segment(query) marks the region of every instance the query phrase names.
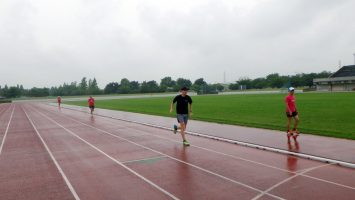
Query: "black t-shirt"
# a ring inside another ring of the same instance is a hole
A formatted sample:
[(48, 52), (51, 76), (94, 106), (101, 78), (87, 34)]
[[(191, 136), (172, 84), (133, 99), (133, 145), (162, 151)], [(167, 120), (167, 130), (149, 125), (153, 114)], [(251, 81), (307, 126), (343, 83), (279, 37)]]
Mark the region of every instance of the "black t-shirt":
[(188, 114), (188, 104), (192, 104), (192, 100), (190, 96), (186, 95), (184, 98), (182, 95), (179, 95), (174, 98), (173, 103), (177, 103), (176, 106), (176, 110), (177, 114)]

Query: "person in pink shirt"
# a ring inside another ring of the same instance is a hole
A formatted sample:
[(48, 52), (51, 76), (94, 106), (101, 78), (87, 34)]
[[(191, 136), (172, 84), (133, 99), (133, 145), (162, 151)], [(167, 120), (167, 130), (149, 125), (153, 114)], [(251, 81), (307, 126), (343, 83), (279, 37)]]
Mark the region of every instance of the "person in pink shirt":
[(88, 100), (89, 108), (90, 108), (90, 112), (92, 115), (95, 107), (95, 101), (93, 97), (91, 95)]
[[(295, 99), (295, 94), (294, 96), (295, 89), (292, 87), (291, 86), (288, 90), (289, 92), (285, 99), (286, 107), (286, 115), (288, 119), (287, 128), (287, 134), (288, 142), (290, 142), (291, 135), (293, 137), (295, 141), (299, 135), (299, 131), (297, 129), (299, 118), (296, 106)], [(291, 129), (291, 125), (292, 117), (294, 120), (294, 126), (292, 130)]]
[(60, 109), (61, 104), (61, 100), (62, 101), (60, 96), (58, 96), (57, 99), (58, 106)]

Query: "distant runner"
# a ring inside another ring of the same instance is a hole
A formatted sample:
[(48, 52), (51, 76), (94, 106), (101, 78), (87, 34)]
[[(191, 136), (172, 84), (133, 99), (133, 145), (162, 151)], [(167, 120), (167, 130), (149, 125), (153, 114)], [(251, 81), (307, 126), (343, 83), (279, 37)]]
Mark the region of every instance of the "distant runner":
[(88, 100), (89, 107), (90, 109), (92, 115), (95, 107), (95, 101), (93, 97), (91, 95)]
[[(287, 128), (287, 134), (288, 142), (290, 142), (291, 135), (293, 137), (295, 141), (299, 135), (299, 131), (297, 129), (299, 118), (295, 102), (294, 88), (292, 87), (291, 86), (288, 90), (289, 92), (288, 97), (287, 95), (285, 99), (286, 105), (286, 115), (288, 119)], [(292, 131), (290, 129), (292, 118), (294, 118), (294, 127)]]
[(60, 108), (61, 104), (61, 97), (59, 95), (57, 98), (58, 107)]
[(173, 105), (177, 102), (176, 106), (177, 120), (180, 125), (181, 126), (174, 125), (174, 131), (175, 135), (179, 128), (180, 130), (183, 141), (183, 145), (188, 146), (190, 145), (185, 136), (186, 127), (188, 122), (189, 117), (191, 117), (192, 113), (192, 101), (191, 97), (187, 95), (187, 93), (189, 89), (186, 87), (184, 87), (180, 89), (180, 95), (176, 96), (171, 103), (170, 108), (170, 112), (173, 112)]

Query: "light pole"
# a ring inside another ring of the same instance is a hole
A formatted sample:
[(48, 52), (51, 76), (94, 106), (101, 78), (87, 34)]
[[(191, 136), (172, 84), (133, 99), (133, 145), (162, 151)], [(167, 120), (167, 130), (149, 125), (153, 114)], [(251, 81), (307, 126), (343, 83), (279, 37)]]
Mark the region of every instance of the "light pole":
[(355, 64), (355, 53), (353, 54), (354, 58), (354, 66)]

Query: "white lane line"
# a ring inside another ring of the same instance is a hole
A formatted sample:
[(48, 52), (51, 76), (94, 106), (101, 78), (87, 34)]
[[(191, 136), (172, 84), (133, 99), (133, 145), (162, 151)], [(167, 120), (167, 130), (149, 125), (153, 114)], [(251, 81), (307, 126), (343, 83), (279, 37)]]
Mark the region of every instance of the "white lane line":
[[(212, 175), (216, 176), (220, 178), (236, 184), (250, 189), (254, 191), (256, 191), (260, 193), (263, 192), (263, 191), (251, 186), (235, 180), (224, 176), (206, 169), (190, 163), (184, 161), (168, 155), (168, 154), (163, 153), (153, 149), (140, 144), (134, 142), (124, 138), (111, 133), (107, 131), (101, 129), (82, 122), (70, 117), (66, 117), (66, 118), (81, 124), (88, 127), (92, 128), (116, 138), (123, 140), (146, 149), (162, 155), (167, 157), (178, 162), (185, 164), (205, 172)], [(279, 197), (271, 194), (266, 194), (268, 195), (278, 199), (283, 199)], [(44, 114), (41, 115), (45, 116)], [(63, 128), (67, 129), (64, 127), (63, 127)]]
[(121, 161), (121, 163), (125, 164), (130, 163), (139, 162), (143, 162), (148, 161), (146, 162), (157, 160), (159, 160), (163, 158), (166, 158), (166, 156), (158, 156), (154, 157), (151, 157), (142, 159), (130, 160), (125, 161)]
[[(308, 169), (304, 169), (297, 171), (291, 171), (273, 166), (255, 161), (236, 156), (221, 152), (210, 149), (203, 147), (195, 145), (191, 145), (191, 147), (193, 147), (205, 150), (211, 152), (229, 157), (236, 159), (241, 160), (259, 165), (263, 166), (282, 171), (287, 172), (293, 174), (298, 174), (305, 177), (319, 181), (343, 187), (350, 189), (355, 190), (355, 188), (353, 187), (334, 182), (319, 178), (318, 178), (302, 173), (303, 172)], [(182, 143), (179, 141), (175, 140), (163, 137), (164, 136), (159, 136), (145, 132), (147, 133), (141, 136), (148, 135), (163, 139), (176, 143)], [(335, 163), (327, 163), (329, 164), (325, 164), (325, 166), (330, 165), (335, 165)], [(112, 125), (115, 126), (117, 125), (112, 122), (108, 122)], [(128, 128), (134, 130), (136, 130), (133, 128)], [(284, 155), (287, 156), (293, 156), (291, 155)], [(101, 117), (103, 116), (98, 116)]]
[(258, 195), (251, 200), (257, 200), (263, 196), (265, 195), (269, 195), (270, 194), (269, 192), (283, 184), (303, 174), (309, 172), (313, 170), (327, 166), (331, 165), (333, 164), (323, 164), (325, 165), (321, 165), (314, 167), (310, 168), (301, 172), (302, 173), (298, 173), (272, 186)]
[[(297, 174), (297, 172), (293, 172), (288, 170), (283, 169), (268, 165), (255, 161), (242, 158), (231, 155), (221, 152), (215, 151), (217, 153), (219, 153), (222, 155), (233, 157), (233, 158), (242, 160), (257, 164), (272, 168), (277, 169), (294, 174)], [(319, 178), (304, 174), (302, 174), (300, 175), (308, 178), (335, 185), (355, 190), (355, 188), (347, 185), (345, 185), (327, 180)], [(153, 126), (143, 124), (139, 122), (134, 122), (125, 120), (112, 117), (106, 117), (108, 116), (93, 114), (95, 115), (102, 118), (107, 118), (113, 120), (117, 120), (132, 123), (134, 123), (151, 127)], [(79, 111), (75, 109), (65, 108), (66, 109), (70, 110), (69, 111), (81, 112), (83, 111)], [(202, 147), (194, 146), (196, 147), (208, 150), (212, 152), (215, 150), (213, 150)], [(154, 127), (152, 128), (157, 128), (166, 130), (171, 131), (169, 128), (164, 128)], [(335, 165), (337, 163), (327, 163)], [(174, 142), (179, 143), (181, 143), (182, 142), (176, 141)], [(165, 137), (157, 136), (155, 137), (159, 137), (163, 138)], [(298, 171), (300, 172), (304, 171), (302, 170)], [(294, 155), (287, 155), (289, 156), (293, 156)], [(69, 114), (65, 114), (66, 116)], [(63, 114), (64, 116), (64, 113), (60, 113)], [(113, 121), (112, 123), (109, 124), (113, 124)], [(170, 139), (165, 138), (168, 140)], [(299, 156), (294, 156), (296, 157), (298, 157)], [(86, 113), (86, 112), (82, 112), (84, 113)], [(132, 128), (131, 128), (131, 129), (135, 130)], [(49, 111), (52, 112), (54, 111)], [(173, 141), (175, 140), (170, 140)]]
[[(286, 172), (295, 174), (296, 172), (291, 171), (274, 166), (263, 163), (262, 163), (244, 158), (238, 156), (232, 155), (218, 151), (210, 149), (196, 145), (191, 145), (191, 147), (194, 147), (200, 149), (222, 155), (236, 159), (241, 160), (259, 165), (270, 168), (275, 169)], [(143, 135), (139, 135), (130, 137), (130, 138), (143, 136), (146, 135), (152, 136), (166, 140), (176, 143), (182, 143), (179, 141), (171, 139), (161, 136), (155, 135), (145, 131), (139, 130), (138, 131), (145, 133)], [(120, 125), (118, 125), (113, 122), (109, 121), (106, 121), (111, 125), (119, 127), (123, 127)], [(126, 127), (127, 128), (125, 129), (138, 130), (133, 128), (129, 127)], [(106, 118), (108, 117), (98, 116), (102, 118)], [(118, 120), (116, 119), (108, 118), (111, 120)], [(152, 127), (155, 128), (157, 127)]]
[(62, 176), (66, 184), (70, 190), (72, 194), (76, 200), (80, 200), (80, 199), (74, 188), (67, 177), (62, 169), (56, 160), (46, 143), (42, 137), (34, 124), (32, 120), (29, 116), (25, 110), (24, 108), (23, 111), (24, 111), (26, 116), (34, 129), (37, 135), (40, 139), (44, 146), (58, 170)]
[[(219, 137), (200, 133), (188, 131), (186, 131), (186, 134), (188, 134), (200, 137), (207, 138), (230, 143), (238, 145), (267, 151), (274, 152), (282, 154), (291, 155), (298, 157), (317, 161), (325, 163), (333, 163), (342, 166), (350, 168), (355, 168), (355, 164), (338, 160), (331, 159), (323, 157), (310, 155), (303, 153), (298, 153), (290, 151), (277, 148), (260, 145), (241, 141), (224, 138)], [(107, 116), (99, 114), (95, 114), (93, 115), (109, 118), (127, 122), (134, 123), (157, 128), (172, 131), (172, 129), (170, 128), (154, 124), (147, 123), (131, 120), (124, 119), (111, 116)], [(62, 107), (65, 109), (71, 110), (79, 112), (87, 113), (87, 112), (68, 107)]]
[[(203, 147), (196, 145), (191, 144), (190, 146), (196, 148), (211, 152), (229, 157), (239, 160), (240, 160), (252, 163), (258, 165), (270, 168), (289, 173), (296, 174), (296, 172), (291, 171), (277, 167), (270, 165), (262, 163), (244, 158), (237, 156), (229, 154), (214, 150)], [(147, 135), (152, 136), (166, 140), (170, 141), (171, 142), (178, 143), (180, 144), (182, 142), (172, 139), (161, 136), (155, 135), (148, 132), (143, 131), (141, 132), (145, 132), (145, 134), (140, 136), (142, 136)], [(112, 122), (108, 122), (112, 125), (115, 126), (117, 125)], [(137, 129), (132, 128), (128, 128), (128, 129), (137, 130)]]
[(62, 128), (69, 133), (80, 140), (94, 149), (104, 155), (108, 158), (114, 162), (127, 170), (138, 177), (157, 189), (166, 195), (175, 200), (179, 200), (179, 198), (175, 196), (159, 186), (154, 183), (137, 172), (128, 167), (121, 162), (119, 161), (107, 154), (103, 151), (90, 143), (76, 134), (70, 130), (66, 128), (51, 118), (39, 111), (36, 111), (44, 117), (56, 124), (58, 126)]
[(311, 179), (312, 179), (327, 183), (335, 185), (349, 189), (354, 190), (355, 190), (355, 187), (353, 187), (346, 185), (330, 181), (322, 179), (308, 175), (304, 174), (302, 174), (300, 175)]
[(6, 128), (5, 133), (2, 139), (2, 141), (0, 147), (0, 155), (1, 155), (4, 144), (8, 133), (9, 127), (11, 123), (13, 116), (14, 111), (16, 106), (14, 105), (13, 109), (12, 110), (10, 118)]
[[(319, 181), (335, 185), (349, 189), (355, 190), (355, 187), (353, 187), (334, 182), (319, 178), (308, 175), (304, 174), (306, 173), (301, 173), (308, 169), (303, 169), (295, 172), (273, 166), (255, 161), (236, 156), (221, 152), (210, 149), (203, 147), (195, 145), (190, 145), (193, 147), (197, 148), (216, 153), (222, 155), (230, 157), (236, 159), (241, 160), (259, 165), (271, 168), (290, 173), (296, 175), (302, 176)], [(164, 139), (169, 141), (177, 143), (181, 143), (182, 142), (178, 141), (160, 136), (159, 136), (145, 132), (148, 133), (144, 135), (147, 135), (154, 136), (158, 138)], [(336, 163), (328, 163), (323, 166), (333, 165), (336, 165)], [(117, 125), (112, 122), (108, 122), (112, 125), (116, 126), (120, 126), (121, 125)], [(103, 116), (102, 116), (98, 116), (102, 118), (108, 118)], [(292, 155), (284, 155), (287, 156), (294, 156)], [(133, 128), (128, 128), (134, 130), (136, 130)], [(295, 156), (296, 158), (298, 157), (296, 156)]]

